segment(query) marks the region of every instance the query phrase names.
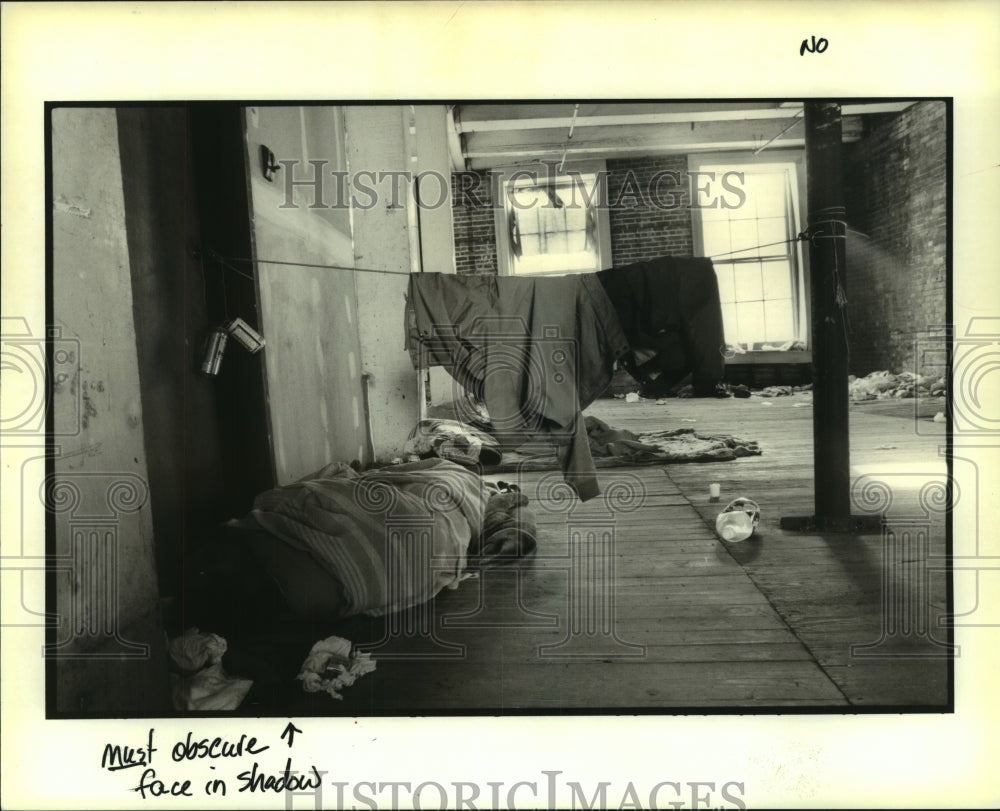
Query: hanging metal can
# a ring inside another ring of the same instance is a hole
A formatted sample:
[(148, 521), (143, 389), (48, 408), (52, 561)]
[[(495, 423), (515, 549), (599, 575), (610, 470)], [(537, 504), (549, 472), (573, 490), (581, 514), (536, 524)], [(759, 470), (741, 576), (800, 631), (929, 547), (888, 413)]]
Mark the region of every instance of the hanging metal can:
[(252, 354), (256, 354), (264, 347), (265, 343), (264, 338), (243, 319), (237, 317), (228, 322), (225, 327), (231, 337), (248, 351)]
[(228, 340), (228, 333), (222, 329), (215, 329), (210, 335), (206, 343), (206, 348), (201, 366), (201, 370), (204, 374), (213, 376), (218, 375)]

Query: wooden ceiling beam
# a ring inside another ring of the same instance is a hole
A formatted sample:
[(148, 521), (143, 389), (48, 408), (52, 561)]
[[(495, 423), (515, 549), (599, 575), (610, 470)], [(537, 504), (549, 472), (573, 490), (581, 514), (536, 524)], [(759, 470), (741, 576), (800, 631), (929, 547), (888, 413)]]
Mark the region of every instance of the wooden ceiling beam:
[[(574, 123), (575, 128), (618, 126), (633, 126), (731, 121), (736, 122), (786, 118), (802, 109), (802, 102), (787, 102), (779, 104), (772, 102), (728, 103), (614, 104), (581, 104)], [(573, 104), (555, 105), (460, 105), (456, 107), (456, 130), (461, 134), (531, 130), (561, 129), (567, 131), (573, 118)], [(898, 112), (913, 104), (907, 101), (849, 104), (843, 105), (844, 115)]]
[[(566, 162), (571, 163), (575, 160), (607, 158), (635, 157), (717, 151), (752, 151), (759, 147), (759, 143), (752, 141), (726, 141), (726, 142), (679, 145), (670, 149), (653, 150), (649, 148), (631, 147), (626, 146), (573, 148), (566, 151)], [(565, 153), (562, 149), (545, 149), (541, 148), (500, 155), (492, 154), (488, 155), (470, 156), (467, 161), (469, 169), (480, 170), (527, 163), (534, 163), (544, 160), (560, 161)], [(781, 147), (789, 149), (802, 149), (804, 145), (804, 138), (793, 138), (786, 142), (781, 142)], [(769, 149), (777, 147), (773, 144)]]
[[(805, 145), (800, 117), (797, 125), (784, 132), (795, 119), (787, 117), (783, 119), (760, 121), (753, 129), (741, 122), (713, 122), (701, 124), (676, 124), (624, 129), (609, 127), (578, 134), (570, 141), (556, 132), (539, 130), (515, 133), (520, 140), (513, 144), (509, 133), (488, 133), (466, 134), (464, 152), (470, 168), (479, 169), (548, 158), (559, 160), (566, 151), (568, 159), (586, 157), (679, 154), (694, 152), (733, 150), (754, 150), (775, 139), (766, 149), (801, 148)], [(863, 125), (859, 117), (844, 120), (844, 141), (858, 140)]]
[[(606, 112), (584, 112), (584, 105), (581, 105), (581, 112), (576, 116), (575, 128), (618, 126), (635, 126), (691, 122), (724, 121), (728, 120), (743, 121), (764, 118), (783, 118), (788, 116), (790, 110), (773, 107), (749, 108), (743, 106), (738, 109), (726, 110), (667, 110), (661, 109)], [(572, 117), (572, 108), (568, 114), (516, 116), (518, 112), (525, 113), (525, 108), (510, 110), (511, 116), (482, 118), (476, 110), (463, 110), (458, 126), (461, 133), (494, 132), (545, 129), (559, 129), (568, 131)], [(616, 105), (605, 105), (608, 110)]]

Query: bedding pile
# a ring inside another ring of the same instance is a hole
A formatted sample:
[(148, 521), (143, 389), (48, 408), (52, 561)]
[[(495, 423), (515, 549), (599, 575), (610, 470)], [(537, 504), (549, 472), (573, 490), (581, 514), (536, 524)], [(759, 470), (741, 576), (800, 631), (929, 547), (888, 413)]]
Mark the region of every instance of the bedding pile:
[(248, 516), (228, 523), (232, 529), (245, 532), (246, 543), (277, 584), (294, 613), (328, 621), (358, 614), (385, 615), (427, 602), (445, 588), (454, 589), (471, 574), (467, 569), (508, 562), (535, 549), (535, 531), (525, 496), (498, 493), (483, 482), (480, 474), (446, 459), (430, 458), (359, 474), (347, 465), (333, 464), (298, 481), (260, 494)]
[[(487, 497), (481, 477), (459, 465), (443, 459), (429, 459), (359, 474), (347, 465), (333, 464), (298, 481), (259, 494), (249, 515), (230, 526), (263, 530), (297, 550), (305, 552), (343, 587), (344, 616), (357, 614), (382, 615), (428, 601), (444, 588), (456, 588), (465, 570), (468, 544), (482, 525)], [(297, 584), (279, 582), (279, 588), (286, 592)]]
[(404, 454), (424, 458), (435, 456), (465, 465), (498, 464), (503, 456), (498, 441), (486, 431), (454, 419), (433, 418), (419, 421), (412, 431), (404, 447)]

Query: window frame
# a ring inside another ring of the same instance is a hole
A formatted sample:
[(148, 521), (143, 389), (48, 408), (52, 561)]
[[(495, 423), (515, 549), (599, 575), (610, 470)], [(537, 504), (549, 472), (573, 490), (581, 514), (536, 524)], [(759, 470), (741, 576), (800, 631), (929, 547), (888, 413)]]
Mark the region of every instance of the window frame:
[[(796, 340), (803, 341), (805, 350), (750, 350), (745, 353), (737, 353), (726, 359), (727, 364), (776, 363), (809, 363), (812, 359), (811, 289), (807, 250), (803, 249), (803, 242), (794, 242), (789, 252), (795, 266), (795, 276), (792, 280), (793, 302), (796, 311), (793, 315), (797, 330)], [(706, 166), (721, 165), (738, 171), (741, 166), (749, 167), (768, 164), (783, 163), (795, 165), (796, 186), (797, 222), (791, 223), (790, 232), (794, 235), (805, 230), (807, 222), (806, 170), (804, 150), (792, 150), (772, 149), (756, 155), (751, 152), (709, 152), (688, 154), (688, 168), (691, 173), (703, 171)], [(697, 256), (705, 256), (703, 218), (701, 208), (691, 205), (693, 246)]]
[[(507, 166), (491, 169), (493, 193), (495, 198), (493, 202), (498, 271), (499, 275), (529, 278), (593, 272), (612, 267), (612, 259), (610, 223), (608, 208), (596, 203), (593, 208), (596, 219), (596, 232), (599, 267), (590, 269), (543, 271), (517, 274), (514, 270), (514, 261), (508, 233), (508, 215), (506, 193), (508, 181), (518, 173), (533, 172), (540, 178), (547, 178), (557, 167), (557, 162), (536, 162)], [(567, 179), (572, 173), (604, 175), (607, 184), (607, 170), (605, 160), (566, 161), (561, 172), (556, 175), (556, 179)]]

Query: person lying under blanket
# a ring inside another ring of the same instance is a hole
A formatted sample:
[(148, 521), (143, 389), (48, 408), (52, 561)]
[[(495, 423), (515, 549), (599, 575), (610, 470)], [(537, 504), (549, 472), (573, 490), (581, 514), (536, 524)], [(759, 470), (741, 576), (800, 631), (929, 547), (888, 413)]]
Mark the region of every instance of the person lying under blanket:
[(275, 588), (292, 614), (315, 621), (332, 621), (360, 614), (377, 616), (402, 610), (430, 600), (444, 588), (456, 588), (475, 569), (514, 561), (536, 549), (536, 528), (523, 493), (501, 492), (468, 469), (445, 459), (431, 458), (359, 474), (347, 465), (332, 464), (298, 481), (259, 494), (248, 516), (228, 522), (228, 547), (241, 558), (244, 570), (248, 560)]

